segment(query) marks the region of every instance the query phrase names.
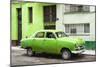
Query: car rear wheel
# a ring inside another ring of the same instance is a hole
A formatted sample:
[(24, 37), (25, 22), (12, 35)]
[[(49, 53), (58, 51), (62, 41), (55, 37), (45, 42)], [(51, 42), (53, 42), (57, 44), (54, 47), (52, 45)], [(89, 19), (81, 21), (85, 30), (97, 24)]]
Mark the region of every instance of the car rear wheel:
[(71, 52), (68, 50), (64, 49), (63, 51), (62, 49), (62, 58), (66, 60), (66, 59), (70, 59), (71, 55)]
[(27, 48), (27, 54), (28, 56), (32, 56), (33, 54), (33, 52), (31, 48)]

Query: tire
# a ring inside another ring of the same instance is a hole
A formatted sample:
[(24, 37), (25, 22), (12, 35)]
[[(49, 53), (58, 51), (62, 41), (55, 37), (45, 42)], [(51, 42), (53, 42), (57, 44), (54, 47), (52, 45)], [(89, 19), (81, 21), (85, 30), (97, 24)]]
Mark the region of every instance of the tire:
[(31, 48), (27, 48), (27, 54), (28, 56), (32, 56), (33, 54), (33, 52)]
[(65, 49), (61, 51), (63, 52), (61, 54), (63, 59), (66, 60), (71, 58), (71, 52), (69, 50)]

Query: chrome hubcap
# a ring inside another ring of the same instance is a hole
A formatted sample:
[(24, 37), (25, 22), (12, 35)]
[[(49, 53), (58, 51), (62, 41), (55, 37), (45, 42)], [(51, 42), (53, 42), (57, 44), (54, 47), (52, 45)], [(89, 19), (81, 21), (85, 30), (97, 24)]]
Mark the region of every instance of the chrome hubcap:
[(68, 59), (68, 54), (65, 50), (62, 55), (64, 59)]

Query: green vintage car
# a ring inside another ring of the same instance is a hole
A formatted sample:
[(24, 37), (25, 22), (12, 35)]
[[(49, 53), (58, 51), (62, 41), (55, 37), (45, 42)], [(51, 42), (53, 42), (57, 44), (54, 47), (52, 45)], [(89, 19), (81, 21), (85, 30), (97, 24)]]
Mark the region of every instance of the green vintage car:
[(31, 36), (28, 38), (22, 39), (21, 42), (21, 48), (27, 49), (27, 55), (31, 56), (37, 52), (38, 54), (38, 52), (41, 53), (39, 52), (43, 53), (41, 52), (46, 53), (60, 54), (61, 55), (63, 59), (69, 59), (70, 58), (72, 53), (80, 54), (80, 53), (84, 52), (84, 47), (85, 41), (83, 39), (79, 38), (74, 39), (67, 36), (63, 31), (53, 30), (41, 30), (43, 31), (39, 31), (35, 33)]

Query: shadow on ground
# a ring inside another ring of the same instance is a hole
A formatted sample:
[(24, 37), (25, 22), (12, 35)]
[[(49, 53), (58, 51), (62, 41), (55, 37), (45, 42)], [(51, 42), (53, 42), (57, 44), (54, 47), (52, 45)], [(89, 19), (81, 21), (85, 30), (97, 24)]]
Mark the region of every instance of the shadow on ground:
[[(61, 56), (62, 55), (51, 54), (44, 53), (40, 53), (36, 54), (30, 57), (36, 57), (39, 58), (37, 57), (42, 58), (55, 59), (62, 59)], [(79, 54), (81, 55), (77, 54), (72, 54), (71, 58), (67, 60), (73, 60), (80, 59), (84, 58), (84, 54)], [(24, 53), (23, 56), (27, 56), (28, 58), (28, 55)]]

